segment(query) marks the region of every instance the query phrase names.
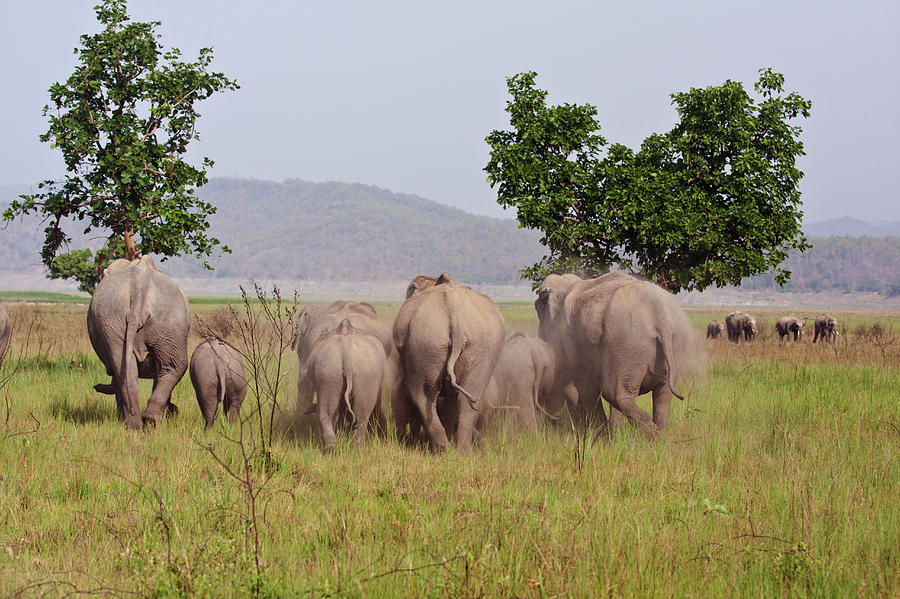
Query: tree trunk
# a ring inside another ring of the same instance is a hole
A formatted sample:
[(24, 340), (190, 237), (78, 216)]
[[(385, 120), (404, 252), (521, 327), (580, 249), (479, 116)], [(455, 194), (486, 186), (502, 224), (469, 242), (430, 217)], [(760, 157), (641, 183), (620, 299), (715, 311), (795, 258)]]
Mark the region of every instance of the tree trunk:
[(139, 258), (139, 253), (137, 250), (134, 242), (132, 230), (129, 228), (124, 231), (124, 239), (126, 254), (126, 258), (131, 261)]

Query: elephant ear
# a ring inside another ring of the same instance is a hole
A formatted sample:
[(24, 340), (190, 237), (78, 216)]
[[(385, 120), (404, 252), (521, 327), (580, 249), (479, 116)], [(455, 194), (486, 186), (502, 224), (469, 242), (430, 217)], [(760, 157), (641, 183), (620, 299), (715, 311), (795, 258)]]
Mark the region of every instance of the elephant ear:
[(291, 344), (291, 349), (299, 352), (300, 341), (309, 323), (311, 316), (306, 307), (300, 313), (294, 326)]
[(433, 277), (419, 275), (412, 280), (406, 291), (406, 300), (421, 292), (435, 285), (437, 280)]

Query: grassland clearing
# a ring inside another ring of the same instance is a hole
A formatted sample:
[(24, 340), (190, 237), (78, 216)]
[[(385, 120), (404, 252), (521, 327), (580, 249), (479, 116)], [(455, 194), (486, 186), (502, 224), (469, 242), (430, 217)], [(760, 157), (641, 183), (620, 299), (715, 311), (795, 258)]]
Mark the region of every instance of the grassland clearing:
[[(93, 383), (109, 380), (90, 346), (84, 323), (86, 305), (7, 303), (16, 330), (1, 376), (11, 376), (0, 393), (0, 596), (112, 595), (221, 597), (266, 596), (436, 597), (755, 596), (899, 596), (900, 582), (900, 314), (837, 312), (842, 334), (834, 345), (778, 342), (773, 323), (786, 312), (753, 310), (762, 332), (754, 344), (707, 341), (708, 376), (682, 383), (689, 400), (673, 404), (669, 434), (652, 444), (630, 430), (589, 446), (582, 465), (575, 455), (575, 436), (563, 425), (525, 436), (503, 427), (488, 434), (482, 447), (467, 456), (452, 451), (436, 456), (398, 446), (392, 439), (375, 439), (358, 452), (344, 438), (333, 455), (322, 456), (316, 433), (291, 417), (296, 375), (290, 370), (283, 382), (270, 463), (232, 441), (242, 430), (223, 421), (206, 432), (187, 376), (172, 394), (182, 413), (151, 432), (131, 433), (116, 419), (114, 400), (93, 392)], [(537, 331), (537, 319), (530, 304), (502, 304), (510, 330)], [(192, 311), (215, 326), (229, 321), (229, 304), (192, 301)], [(688, 310), (699, 336), (710, 319), (721, 319), (728, 310)], [(401, 302), (374, 305), (389, 324)], [(256, 424), (247, 422), (244, 446), (255, 447)], [(140, 387), (145, 402), (150, 389), (146, 381)], [(250, 474), (241, 480), (247, 454)]]

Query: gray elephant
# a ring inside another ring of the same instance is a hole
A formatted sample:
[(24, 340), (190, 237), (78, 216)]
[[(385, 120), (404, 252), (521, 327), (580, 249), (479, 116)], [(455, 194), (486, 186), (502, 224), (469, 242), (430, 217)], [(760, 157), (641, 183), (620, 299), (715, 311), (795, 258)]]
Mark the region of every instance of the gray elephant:
[(720, 338), (725, 334), (726, 330), (726, 325), (718, 320), (712, 320), (708, 325), (707, 329), (706, 338), (711, 338), (716, 339)]
[[(540, 285), (535, 306), (539, 319), (539, 335), (555, 349), (558, 364), (557, 381), (572, 383), (577, 391), (574, 409), (576, 418), (583, 421), (597, 420), (602, 427), (606, 427), (606, 416), (597, 401), (601, 397), (610, 403), (614, 424), (619, 424), (616, 409), (651, 435), (667, 428), (672, 395), (680, 398), (675, 389), (687, 352), (693, 345), (693, 331), (687, 316), (671, 294), (657, 286), (622, 273), (610, 273), (594, 279), (583, 280), (573, 275), (550, 275)], [(652, 391), (653, 418), (636, 405), (635, 396)]]
[[(118, 413), (129, 428), (138, 429), (144, 424), (153, 425), (161, 419), (164, 412), (175, 412), (175, 407), (170, 401), (172, 390), (188, 368), (187, 347), (190, 317), (187, 299), (180, 287), (156, 268), (148, 256), (132, 262), (122, 259), (115, 260), (106, 270), (92, 297), (87, 316), (87, 327), (91, 344), (112, 378), (111, 383), (94, 385), (98, 392), (116, 395)], [(153, 389), (145, 412), (141, 415), (138, 388), (138, 378), (153, 379)]]
[(776, 330), (780, 340), (783, 341), (785, 337), (792, 337), (794, 342), (802, 339), (802, 330), (805, 324), (805, 320), (801, 320), (793, 316), (784, 316), (777, 321), (776, 325)]
[(242, 357), (238, 350), (217, 337), (209, 336), (193, 352), (190, 362), (190, 377), (207, 429), (213, 425), (222, 407), (231, 422), (236, 422), (248, 388)]
[(336, 329), (319, 338), (313, 345), (306, 362), (306, 375), (312, 388), (317, 396), (316, 411), (322, 434), (325, 453), (331, 451), (337, 443), (335, 428), (341, 418), (348, 417), (352, 423), (354, 444), (359, 447), (364, 444), (370, 418), (374, 411), (380, 412), (381, 391), (385, 367), (385, 356), (382, 341), (375, 336), (354, 327), (348, 319), (343, 319)]
[(482, 398), (501, 353), (505, 339), (505, 322), (499, 308), (490, 298), (455, 282), (446, 272), (436, 279), (418, 276), (410, 286), (412, 290), (398, 312), (393, 327), (393, 340), (399, 354), (399, 377), (391, 398), (392, 409), (399, 440), (416, 441), (420, 427), (424, 427), (433, 450), (442, 451), (448, 444), (448, 436), (455, 432), (457, 448), (465, 452), (471, 447), (482, 407)]
[(836, 339), (838, 331), (838, 321), (833, 317), (827, 314), (822, 314), (817, 316), (814, 322), (814, 344), (821, 337), (824, 341), (833, 343)]
[(2, 365), (3, 359), (9, 345), (12, 330), (10, 318), (5, 308), (0, 304), (0, 365)]
[(730, 341), (737, 343), (742, 340), (747, 341), (753, 341), (758, 333), (758, 326), (755, 318), (743, 311), (735, 311), (726, 316), (726, 325), (728, 337)]
[(493, 420), (503, 412), (512, 411), (510, 415), (522, 429), (534, 429), (545, 417), (554, 418), (554, 414), (562, 408), (563, 396), (559, 393), (554, 393), (554, 385), (556, 373), (556, 358), (552, 347), (541, 339), (519, 332), (506, 339), (498, 362), (493, 372), (490, 384), (485, 394), (486, 412), (493, 413), (485, 418)]
[[(312, 411), (314, 390), (307, 373), (307, 360), (314, 345), (320, 338), (336, 330), (345, 318), (357, 330), (373, 336), (381, 343), (385, 359), (389, 357), (393, 347), (390, 329), (379, 320), (376, 312), (372, 306), (366, 303), (342, 299), (327, 306), (310, 305), (303, 308), (297, 318), (292, 341), (292, 348), (298, 352), (298, 390), (297, 407), (298, 413)], [(375, 415), (376, 424), (380, 429), (384, 430), (384, 416), (379, 403)]]

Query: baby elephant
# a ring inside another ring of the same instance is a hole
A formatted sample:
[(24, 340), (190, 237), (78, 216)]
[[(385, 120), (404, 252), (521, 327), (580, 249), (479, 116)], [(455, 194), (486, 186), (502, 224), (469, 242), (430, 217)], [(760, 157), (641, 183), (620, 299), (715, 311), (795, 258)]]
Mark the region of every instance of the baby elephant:
[(721, 338), (725, 334), (726, 328), (725, 324), (717, 320), (713, 320), (708, 324), (706, 338), (714, 338), (712, 339)]
[(214, 423), (223, 404), (230, 421), (238, 421), (240, 409), (247, 391), (247, 383), (241, 355), (234, 347), (215, 337), (207, 337), (194, 351), (190, 363), (190, 376), (206, 426), (211, 427)]
[[(508, 409), (521, 429), (526, 430), (533, 429), (546, 417), (554, 419), (553, 413), (562, 407), (563, 398), (560, 393), (554, 396), (554, 387), (556, 372), (556, 361), (552, 346), (540, 339), (520, 332), (509, 337), (506, 341), (488, 387), (484, 394), (484, 398), (491, 412), (501, 413)], [(496, 414), (488, 419), (494, 419)]]
[(802, 330), (806, 322), (792, 316), (786, 316), (779, 319), (776, 324), (776, 330), (782, 342), (786, 336), (790, 338), (792, 336), (794, 341), (799, 341), (802, 337)]
[(363, 446), (370, 416), (376, 409), (380, 410), (380, 400), (385, 364), (384, 346), (379, 338), (354, 327), (348, 319), (343, 319), (336, 330), (324, 335), (314, 342), (306, 363), (306, 375), (317, 396), (316, 410), (322, 434), (325, 453), (330, 451), (337, 445), (335, 426), (344, 415), (348, 415), (353, 425), (355, 446)]

